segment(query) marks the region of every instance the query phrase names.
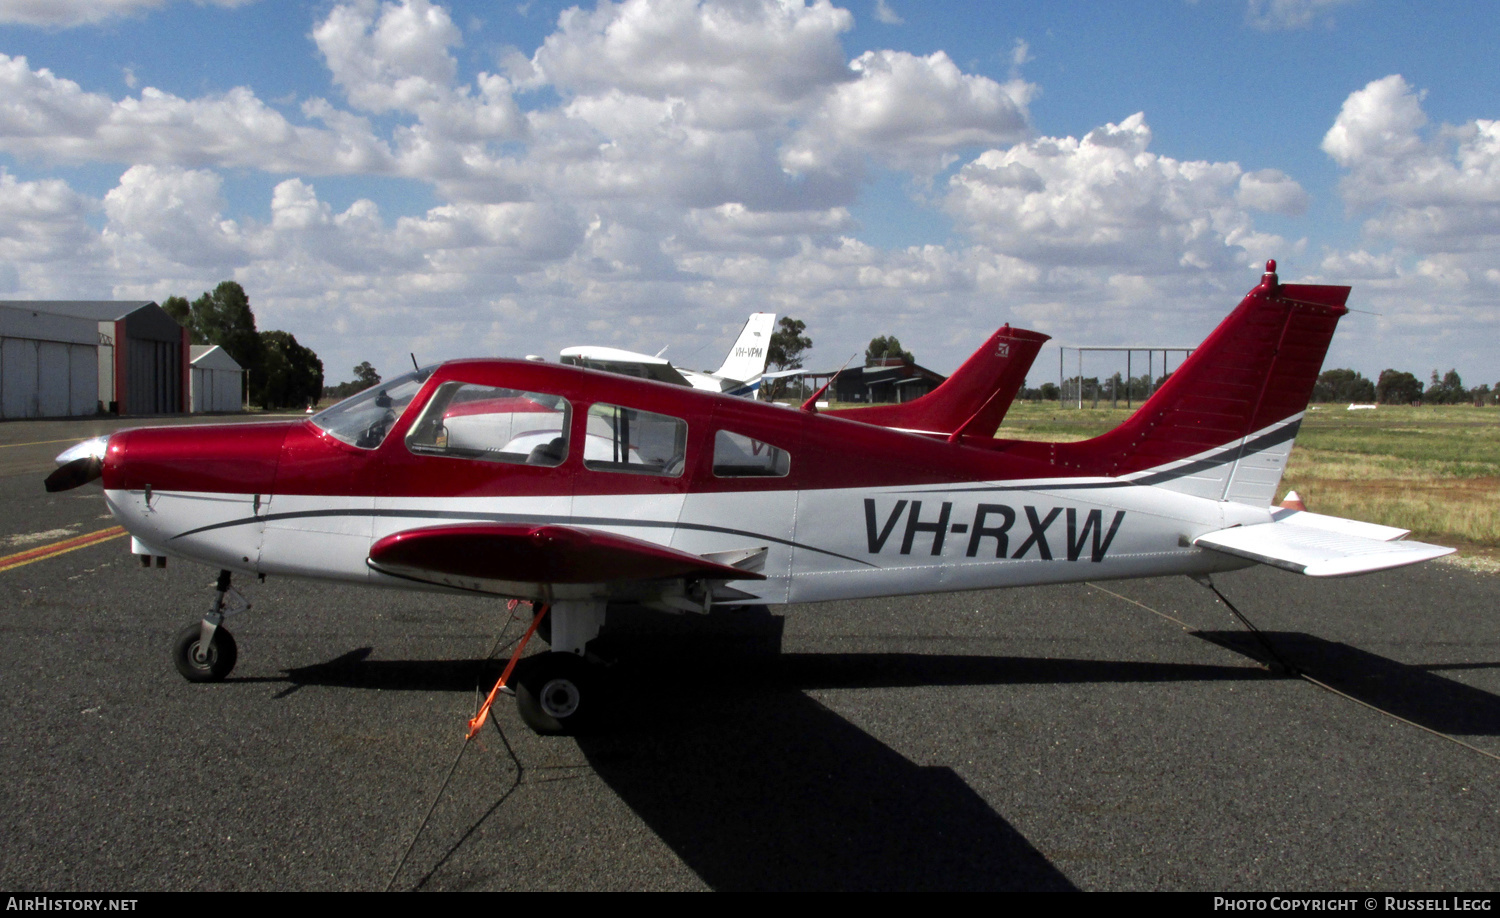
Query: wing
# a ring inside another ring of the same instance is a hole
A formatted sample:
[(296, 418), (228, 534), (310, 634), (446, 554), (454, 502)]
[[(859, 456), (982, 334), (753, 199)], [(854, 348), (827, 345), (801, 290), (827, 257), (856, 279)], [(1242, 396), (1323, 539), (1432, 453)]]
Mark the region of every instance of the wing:
[(763, 580), (765, 576), (752, 569), (766, 557), (764, 549), (707, 557), (628, 537), (577, 526), (497, 523), (447, 526), (409, 530), (386, 536), (373, 544), (367, 563), (374, 570), (394, 576), (456, 588), (509, 595), (540, 596), (555, 594), (560, 586), (565, 593), (601, 597), (629, 593), (632, 588), (655, 582), (689, 580)]
[(691, 386), (690, 382), (665, 359), (609, 347), (581, 346), (566, 348), (560, 352), (561, 363), (612, 372), (622, 375), (659, 381), (681, 386)]
[(1312, 576), (1323, 577), (1343, 576), (1371, 572), (1417, 563), (1452, 553), (1455, 549), (1406, 540), (1407, 530), (1300, 511), (1276, 511), (1273, 522), (1232, 528), (1211, 532), (1194, 539), (1194, 545)]

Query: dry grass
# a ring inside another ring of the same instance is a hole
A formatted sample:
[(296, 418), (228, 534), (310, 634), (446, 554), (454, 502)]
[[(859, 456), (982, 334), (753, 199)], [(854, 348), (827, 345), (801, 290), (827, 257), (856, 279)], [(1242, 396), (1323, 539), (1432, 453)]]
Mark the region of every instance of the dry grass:
[(1452, 479), (1428, 482), (1395, 479), (1354, 481), (1326, 478), (1296, 477), (1288, 474), (1284, 486), (1297, 490), (1309, 508), (1327, 514), (1365, 520), (1410, 529), (1420, 537), (1500, 547), (1500, 479)]
[[(1297, 490), (1310, 510), (1410, 529), (1418, 539), (1462, 547), (1465, 556), (1493, 566), (1500, 560), (1500, 409), (1463, 406), (1407, 408), (1382, 407), (1373, 411), (1350, 412), (1339, 406), (1320, 406), (1307, 414), (1280, 491)], [(1077, 441), (1102, 433), (1129, 417), (1125, 409), (1061, 409), (1054, 403), (1039, 405), (1021, 403), (1013, 406), (997, 436), (1017, 439)]]
[(1418, 538), (1461, 547), (1494, 558), (1500, 548), (1500, 410), (1465, 406), (1411, 408), (1383, 407), (1374, 411), (1351, 412), (1328, 408), (1308, 413), (1282, 487), (1298, 490), (1311, 510), (1411, 529)]

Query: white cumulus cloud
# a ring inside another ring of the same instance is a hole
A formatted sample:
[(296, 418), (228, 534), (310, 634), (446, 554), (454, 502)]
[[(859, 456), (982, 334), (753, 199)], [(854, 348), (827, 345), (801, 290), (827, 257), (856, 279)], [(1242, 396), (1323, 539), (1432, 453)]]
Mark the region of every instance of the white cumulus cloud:
[(537, 76), (563, 92), (586, 95), (614, 91), (657, 99), (678, 98), (698, 102), (696, 118), (724, 125), (761, 123), (767, 115), (852, 77), (838, 37), (853, 27), (853, 16), (825, 0), (743, 0), (627, 0), (619, 5), (603, 1), (590, 13), (574, 7), (561, 14), (558, 31), (548, 37), (532, 59)]
[(32, 70), (25, 58), (0, 55), (0, 150), (42, 161), (147, 163), (259, 168), (270, 171), (377, 172), (392, 168), (390, 153), (371, 136), (294, 125), (244, 87), (190, 100), (150, 87), (117, 102), (102, 94), (87, 92), (75, 82), (57, 76), (47, 69)]
[(168, 166), (139, 165), (131, 167), (121, 177), (118, 185), (104, 196), (103, 206), (108, 222), (102, 238), (113, 249), (118, 268), (130, 275), (139, 275), (157, 271), (176, 274), (179, 267), (223, 268), (243, 261), (243, 238), (237, 223), (223, 216), (222, 180), (215, 172)]
[(1339, 186), (1347, 204), (1357, 212), (1373, 213), (1364, 226), (1367, 234), (1388, 238), (1419, 251), (1492, 251), (1500, 241), (1500, 121), (1477, 119), (1461, 125), (1429, 129), (1420, 94), (1398, 74), (1374, 81), (1349, 96), (1323, 142), (1323, 149), (1347, 172)]
[(98, 205), (72, 190), (63, 180), (22, 181), (0, 168), (0, 293), (70, 297), (87, 293), (87, 287), (73, 285), (86, 278), (97, 283), (96, 272), (104, 253), (96, 231), (86, 222)]
[(449, 93), (458, 68), (448, 49), (461, 42), (461, 34), (445, 10), (424, 0), (377, 4), (374, 0), (363, 0), (357, 3), (336, 6), (311, 35), (325, 59), (336, 84), (341, 85), (355, 106), (372, 112), (413, 111), (422, 103), (438, 101)]
[[(1379, 315), (1371, 324), (1353, 323), (1341, 346), (1355, 353), (1387, 353), (1387, 360), (1422, 377), (1425, 365), (1494, 366), (1492, 341), (1500, 326), (1500, 277), (1494, 253), (1500, 248), (1500, 122), (1478, 118), (1459, 125), (1431, 125), (1422, 105), (1424, 95), (1399, 75), (1389, 75), (1349, 94), (1321, 147), (1345, 171), (1338, 188), (1352, 214), (1364, 216), (1365, 245), (1351, 251), (1325, 252), (1319, 278), (1334, 283), (1354, 281), (1363, 307)], [(1390, 343), (1403, 342), (1398, 352)]]
[(1149, 274), (1170, 273), (1186, 269), (1219, 271), (1244, 266), (1281, 240), (1256, 234), (1245, 208), (1283, 209), (1300, 201), (1300, 187), (1282, 174), (1254, 173), (1248, 182), (1238, 164), (1179, 160), (1150, 152), (1151, 130), (1139, 112), (1119, 123), (1098, 128), (1081, 139), (1042, 137), (1004, 150), (989, 150), (962, 168), (950, 181), (945, 206), (970, 236), (996, 251), (1048, 264), (1109, 265)]
[[(0, 23), (10, 23), (61, 28), (99, 23), (110, 19), (137, 14), (165, 6), (170, 0), (0, 0)], [(212, 5), (231, 8), (255, 2), (257, 0), (193, 0), (200, 5)]]
[(942, 50), (924, 57), (889, 50), (865, 52), (851, 64), (859, 79), (836, 86), (783, 158), (788, 167), (799, 170), (824, 167), (834, 157), (852, 152), (873, 157), (895, 167), (934, 173), (949, 164), (959, 148), (1017, 142), (1030, 132), (1028, 106), (1036, 88), (1018, 79), (1002, 84), (983, 76), (964, 74)]

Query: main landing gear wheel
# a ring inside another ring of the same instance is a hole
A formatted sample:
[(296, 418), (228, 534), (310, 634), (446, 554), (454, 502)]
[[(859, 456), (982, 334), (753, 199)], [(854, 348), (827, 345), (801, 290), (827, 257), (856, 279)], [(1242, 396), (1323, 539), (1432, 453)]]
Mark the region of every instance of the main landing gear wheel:
[(596, 667), (572, 653), (549, 652), (522, 660), (515, 687), (519, 713), (526, 724), (537, 733), (545, 735), (584, 733), (597, 719), (602, 700)]
[(179, 673), (187, 680), (193, 682), (211, 682), (223, 680), (233, 669), (237, 660), (237, 645), (232, 635), (221, 626), (216, 629), (205, 651), (202, 645), (202, 623), (194, 622), (179, 631), (174, 641), (172, 652), (172, 660)]

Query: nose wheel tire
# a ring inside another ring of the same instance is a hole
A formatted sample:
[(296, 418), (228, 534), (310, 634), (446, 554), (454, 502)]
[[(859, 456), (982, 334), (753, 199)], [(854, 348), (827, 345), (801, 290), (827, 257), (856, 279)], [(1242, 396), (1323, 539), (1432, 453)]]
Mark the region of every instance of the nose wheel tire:
[(223, 627), (217, 628), (207, 647), (203, 649), (201, 637), (202, 627), (201, 622), (194, 622), (179, 631), (173, 643), (172, 660), (177, 671), (187, 680), (193, 682), (211, 682), (223, 680), (233, 669), (237, 660), (237, 645), (232, 635)]
[(537, 733), (545, 735), (584, 733), (597, 719), (602, 700), (596, 668), (576, 655), (560, 652), (550, 652), (525, 659), (518, 670), (515, 688), (519, 713), (526, 724)]

